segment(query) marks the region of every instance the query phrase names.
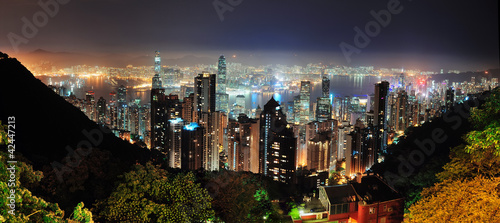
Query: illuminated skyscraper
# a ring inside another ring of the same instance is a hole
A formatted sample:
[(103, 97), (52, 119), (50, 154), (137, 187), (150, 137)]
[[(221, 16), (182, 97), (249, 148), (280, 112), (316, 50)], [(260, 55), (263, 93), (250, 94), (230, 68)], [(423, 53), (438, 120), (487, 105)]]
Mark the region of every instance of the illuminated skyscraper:
[(107, 111), (106, 104), (106, 100), (102, 97), (100, 97), (97, 102), (96, 111), (97, 109), (97, 117), (98, 123), (104, 125), (106, 122), (106, 116), (107, 114), (106, 109)]
[(310, 119), (310, 102), (311, 86), (310, 81), (301, 81), (300, 94), (300, 123), (302, 124), (306, 124)]
[(117, 99), (116, 92), (112, 91), (109, 95), (110, 95), (109, 108), (108, 107), (109, 113), (109, 128), (112, 129), (116, 129), (118, 124), (117, 123)]
[(322, 96), (318, 98), (317, 97), (316, 116), (316, 120), (321, 122), (330, 119), (332, 110), (330, 95), (329, 96), (330, 81), (326, 75), (323, 75), (322, 82)]
[(181, 132), (181, 142), (182, 146), (181, 155), (181, 168), (187, 170), (196, 170), (202, 167), (203, 159), (202, 160), (203, 148), (203, 128), (196, 123), (193, 122), (188, 125), (184, 126)]
[(259, 173), (263, 174), (270, 177), (274, 180), (288, 183), (292, 183), (294, 179), (295, 171), (296, 140), (292, 127), (287, 124), (285, 115), (282, 113), (280, 105), (272, 97), (264, 107), (264, 108), (260, 116), (260, 135), (259, 158)]
[(151, 148), (157, 149), (163, 152), (166, 152), (167, 140), (166, 131), (168, 118), (167, 120), (166, 107), (167, 109), (166, 103), (165, 92), (163, 88), (153, 88), (151, 91), (151, 128), (150, 132), (151, 136)]
[(216, 92), (219, 93), (226, 93), (226, 75), (227, 71), (226, 68), (227, 68), (226, 64), (226, 60), (224, 56), (225, 55), (221, 55), (218, 60), (218, 64), (217, 81), (217, 87)]
[(216, 75), (204, 72), (195, 77), (194, 83), (195, 81), (194, 110), (194, 121), (199, 123), (203, 129), (203, 167), (207, 170), (211, 171), (219, 169), (219, 131), (223, 131), (223, 128), (220, 128), (219, 112), (215, 112), (216, 104)]
[(387, 107), (389, 88), (389, 82), (385, 81), (381, 81), (375, 85), (374, 110), (374, 127), (376, 134), (376, 142), (377, 142), (375, 146), (376, 150), (375, 150), (379, 155), (381, 152), (385, 152), (387, 145), (387, 136), (388, 132), (387, 121)]
[(174, 168), (181, 168), (181, 134), (182, 129), (184, 125), (184, 121), (180, 118), (175, 118), (177, 119), (173, 119), (169, 120), (169, 129), (168, 133), (169, 135), (168, 137), (169, 142), (168, 144), (169, 152), (168, 158), (169, 156), (169, 167)]
[(154, 89), (158, 89), (162, 88), (162, 81), (159, 75), (160, 74), (155, 74), (152, 80), (152, 88)]
[(329, 98), (330, 96), (330, 80), (327, 75), (323, 74), (322, 81), (322, 97)]
[(129, 129), (129, 125), (127, 117), (128, 117), (128, 106), (126, 100), (127, 90), (125, 86), (121, 85), (118, 89), (117, 99), (118, 105), (117, 103), (118, 111), (118, 115), (117, 113), (118, 119), (118, 129), (128, 131)]
[(88, 91), (86, 92), (85, 107), (85, 113), (88, 117), (90, 119), (94, 121), (97, 121), (95, 105), (95, 99), (94, 94), (96, 94), (92, 91)]
[(158, 74), (160, 78), (162, 75), (161, 62), (160, 51), (155, 51), (154, 68), (155, 74)]
[(216, 91), (217, 96), (216, 107), (216, 111), (217, 111), (229, 112), (228, 102), (229, 98), (228, 94), (226, 92), (226, 76), (227, 72), (226, 65), (226, 61), (225, 56), (221, 55), (218, 60), (217, 84)]
[(205, 73), (200, 74), (196, 77), (194, 81), (195, 85), (194, 106), (195, 112), (193, 121), (197, 123), (200, 118), (202, 113), (204, 112), (208, 113), (216, 111), (216, 74), (210, 74), (207, 72), (203, 72)]

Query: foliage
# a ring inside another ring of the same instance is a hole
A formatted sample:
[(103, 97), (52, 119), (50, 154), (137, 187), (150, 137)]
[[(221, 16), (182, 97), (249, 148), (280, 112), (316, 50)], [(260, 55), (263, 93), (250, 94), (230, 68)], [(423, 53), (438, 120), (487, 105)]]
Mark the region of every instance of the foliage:
[(499, 143), (500, 137), (500, 95), (498, 87), (492, 93), (481, 107), (472, 110), (470, 120), (475, 129), (464, 136), (465, 144), (453, 148), (450, 153), (451, 161), (443, 167), (444, 171), (436, 175), (440, 182), (422, 191), (421, 195), (422, 199), (410, 207), (410, 213), (406, 215), (407, 221), (414, 222), (500, 222), (500, 147)]
[[(0, 151), (0, 212), (3, 217), (2, 221), (11, 222), (64, 222), (64, 213), (57, 204), (47, 202), (43, 199), (32, 195), (32, 193), (21, 184), (21, 180), (39, 181), (42, 176), (41, 172), (33, 170), (31, 166), (23, 162), (18, 161), (15, 165), (15, 182), (15, 186), (9, 187), (8, 183), (11, 178), (10, 170), (6, 169), (11, 167), (7, 163), (8, 154)], [(7, 198), (11, 195), (10, 190), (15, 188), (15, 215), (7, 213), (12, 209), (6, 204), (10, 203), (10, 199)]]
[(206, 188), (214, 199), (213, 200), (212, 205), (219, 221), (228, 222), (257, 222), (261, 221), (265, 218), (271, 221), (278, 218), (278, 211), (276, 206), (270, 200), (267, 191), (262, 183), (262, 180), (250, 173), (238, 172), (221, 171), (216, 173), (211, 173), (206, 176)]
[(300, 220), (300, 213), (298, 209), (298, 208), (295, 203), (291, 203), (291, 209), (289, 213), (287, 214), (290, 216), (295, 220)]
[(410, 213), (405, 215), (405, 222), (500, 222), (500, 194), (498, 189), (500, 184), (500, 178), (489, 179), (482, 177), (475, 177), (474, 179), (462, 181), (447, 181), (436, 184), (429, 188), (424, 189), (422, 193), (423, 198), (410, 208)]
[(82, 202), (78, 203), (74, 210), (72, 214), (72, 220), (79, 222), (89, 223), (93, 223), (92, 217), (92, 213), (86, 208), (84, 208), (84, 204), (85, 203)]
[(140, 165), (136, 165), (133, 170), (123, 175), (121, 180), (116, 188), (112, 193), (110, 197), (98, 203), (97, 206), (99, 212), (100, 221), (118, 221), (141, 222), (201, 222), (213, 217), (214, 213), (211, 207), (211, 199), (206, 190), (201, 188), (199, 184), (195, 183), (195, 179), (192, 173), (173, 175), (149, 162), (144, 166)]

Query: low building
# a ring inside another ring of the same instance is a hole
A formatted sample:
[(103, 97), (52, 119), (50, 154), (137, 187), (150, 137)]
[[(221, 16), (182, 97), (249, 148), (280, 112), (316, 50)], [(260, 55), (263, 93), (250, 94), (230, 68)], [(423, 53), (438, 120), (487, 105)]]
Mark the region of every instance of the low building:
[(403, 196), (393, 189), (377, 176), (373, 175), (363, 177), (356, 182), (342, 185), (319, 187), (319, 198), (328, 215), (328, 221), (336, 221), (340, 223), (356, 222), (363, 223), (385, 223), (402, 222), (404, 213), (404, 200)]

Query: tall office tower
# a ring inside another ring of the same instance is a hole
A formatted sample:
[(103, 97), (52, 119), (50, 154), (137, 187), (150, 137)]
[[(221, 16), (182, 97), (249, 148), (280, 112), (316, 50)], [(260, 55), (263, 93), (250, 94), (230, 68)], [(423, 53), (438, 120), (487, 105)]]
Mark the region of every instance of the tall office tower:
[(394, 130), (397, 132), (403, 132), (408, 126), (408, 96), (406, 92), (407, 91), (400, 91), (398, 94), (395, 105), (395, 116), (394, 125), (395, 123)]
[(402, 73), (399, 75), (398, 82), (398, 88), (401, 90), (405, 90), (406, 86), (405, 88), (405, 75), (406, 74)]
[[(388, 128), (387, 127), (387, 99), (389, 91), (389, 82), (383, 81), (375, 84), (374, 111), (374, 126), (376, 134), (376, 140), (375, 151), (377, 155), (385, 151), (386, 153)], [(377, 159), (381, 159), (378, 156)]]
[(291, 126), (287, 124), (285, 115), (282, 112), (279, 103), (272, 98), (266, 103), (260, 117), (260, 134), (259, 157), (259, 173), (263, 174), (270, 177), (274, 180), (293, 184), (295, 172), (296, 140), (294, 136), (294, 132)]
[(106, 117), (107, 113), (106, 100), (102, 97), (100, 97), (97, 102), (96, 111), (97, 109), (97, 117), (98, 123), (102, 125), (106, 124)]
[(155, 89), (159, 89), (163, 88), (162, 85), (162, 81), (159, 75), (160, 74), (155, 74), (153, 78), (152, 79), (152, 88)]
[(108, 107), (109, 113), (109, 128), (112, 129), (116, 129), (118, 124), (117, 121), (117, 101), (116, 92), (112, 91), (109, 95), (110, 95), (109, 108)]
[(448, 88), (446, 91), (445, 99), (445, 103), (446, 111), (450, 110), (453, 107), (455, 99), (455, 90), (452, 88)]
[(346, 151), (346, 175), (349, 176), (355, 175), (358, 173), (362, 174), (374, 164), (375, 154), (373, 148), (374, 141), (372, 137), (372, 129), (369, 127), (365, 127), (363, 123), (359, 119), (354, 126), (354, 128), (346, 137), (347, 144)]
[(118, 115), (117, 113), (118, 119), (118, 129), (128, 131), (129, 129), (129, 125), (127, 117), (128, 115), (128, 107), (126, 99), (127, 91), (126, 87), (122, 85), (118, 88), (117, 100), (118, 110)]
[(323, 73), (322, 84), (322, 97), (317, 98), (316, 107), (316, 112), (315, 110), (316, 118), (315, 116), (316, 121), (321, 121), (319, 122), (325, 121), (331, 118), (332, 109), (330, 96), (329, 94), (330, 82), (329, 78), (325, 75)]
[(150, 103), (147, 103), (140, 107), (140, 111), (141, 115), (140, 120), (139, 134), (145, 141), (147, 133), (148, 131), (149, 133), (151, 124), (150, 123), (151, 114)]
[(316, 116), (316, 120), (321, 122), (331, 119), (331, 109), (330, 98), (326, 97), (320, 97), (318, 98), (317, 99)]
[(173, 94), (169, 94), (171, 95), (166, 96), (166, 107), (167, 120), (175, 119), (177, 118), (181, 118), (182, 116), (182, 104), (179, 99), (178, 95)]
[(203, 157), (202, 159), (203, 151), (203, 128), (196, 123), (193, 122), (188, 125), (185, 125), (181, 132), (181, 143), (182, 147), (181, 154), (181, 169), (188, 170), (196, 170), (203, 167)]
[(159, 150), (162, 152), (167, 153), (166, 149), (167, 147), (167, 142), (166, 129), (168, 128), (167, 121), (168, 121), (167, 114), (166, 97), (164, 88), (153, 88), (151, 91), (151, 121), (150, 119), (151, 126), (150, 131), (151, 137), (150, 135), (151, 141), (151, 148)]
[(300, 123), (301, 113), (301, 104), (300, 95), (296, 95), (298, 96), (294, 96), (293, 106), (294, 124), (298, 124), (297, 125)]
[(239, 151), (240, 138), (239, 133), (239, 122), (234, 119), (229, 119), (228, 122), (227, 132), (228, 138), (228, 147), (227, 160), (228, 168), (229, 170), (238, 171), (241, 162), (239, 156), (240, 152)]
[(228, 104), (229, 96), (226, 92), (226, 82), (227, 68), (225, 56), (221, 55), (218, 60), (217, 84), (216, 91), (217, 96), (216, 105), (216, 111), (222, 111), (228, 113), (229, 109)]
[(219, 125), (218, 120), (219, 122), (219, 112), (203, 112), (200, 117), (199, 122), (203, 129), (202, 159), (202, 164), (203, 168), (209, 171), (215, 171), (219, 170)]
[(92, 91), (86, 91), (85, 107), (85, 113), (88, 117), (90, 120), (97, 121), (95, 105), (95, 99), (94, 94), (96, 94)]
[(193, 105), (194, 99), (194, 94), (192, 93), (188, 95), (190, 96), (184, 98), (182, 104), (182, 119), (189, 123), (193, 122), (193, 115), (194, 109)]
[(168, 144), (168, 148), (169, 152), (168, 151), (169, 163), (169, 167), (174, 168), (181, 168), (181, 150), (182, 146), (181, 139), (182, 129), (184, 125), (185, 121), (180, 118), (175, 118), (177, 119), (170, 119), (169, 122), (168, 140), (169, 140)]
[(249, 171), (255, 173), (259, 173), (259, 142), (260, 136), (259, 132), (260, 124), (260, 119), (251, 119), (244, 115), (240, 115), (237, 121), (231, 120), (228, 126), (228, 141), (230, 142), (228, 148), (228, 164), (231, 169), (237, 171)]
[(130, 133), (135, 135), (139, 135), (140, 125), (140, 118), (142, 115), (140, 112), (140, 99), (136, 99), (136, 100), (130, 102), (128, 106), (129, 110), (128, 118), (129, 122), (130, 129)]
[(202, 157), (203, 161), (203, 166), (205, 169), (210, 171), (219, 169), (219, 132), (224, 130), (220, 124), (221, 120), (220, 113), (215, 112), (216, 104), (216, 75), (204, 72), (195, 77), (194, 113), (194, 121), (199, 123), (203, 128), (203, 153)]
[(322, 81), (322, 97), (327, 98), (331, 97), (330, 96), (330, 80), (327, 75), (323, 74)]
[[(159, 78), (163, 79), (162, 75), (161, 62), (160, 51), (155, 51), (154, 66), (154, 72), (155, 76), (157, 74)], [(155, 88), (160, 88), (157, 86), (152, 86)], [(153, 81), (153, 85), (155, 82), (155, 81)], [(158, 83), (162, 84), (162, 82), (160, 82)], [(157, 84), (158, 82), (158, 81), (156, 82)]]
[(310, 102), (311, 86), (310, 81), (301, 81), (300, 94), (300, 123), (302, 124), (306, 124), (310, 119)]
[(216, 111), (216, 80), (216, 74), (209, 74), (208, 72), (204, 72), (198, 75), (194, 80), (195, 87), (194, 104), (194, 118), (193, 122), (198, 122), (201, 118), (202, 113), (210, 113)]
[(351, 97), (347, 96), (346, 96), (342, 98), (341, 105), (341, 120), (344, 121), (350, 121), (350, 115), (352, 111), (351, 101)]

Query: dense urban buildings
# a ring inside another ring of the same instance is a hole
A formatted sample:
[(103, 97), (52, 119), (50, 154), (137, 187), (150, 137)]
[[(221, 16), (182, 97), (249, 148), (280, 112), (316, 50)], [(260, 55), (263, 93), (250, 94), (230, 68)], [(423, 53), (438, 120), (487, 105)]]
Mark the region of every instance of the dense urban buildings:
[[(91, 120), (109, 127), (118, 136), (130, 142), (138, 142), (145, 147), (161, 151), (167, 157), (169, 165), (174, 168), (215, 170), (226, 169), (237, 171), (248, 171), (265, 175), (282, 182), (293, 183), (295, 173), (298, 168), (310, 170), (314, 173), (329, 172), (341, 169), (343, 176), (352, 177), (364, 173), (377, 162), (381, 162), (387, 146), (397, 141), (407, 128), (420, 125), (444, 113), (454, 105), (468, 99), (468, 95), (498, 86), (498, 78), (482, 78), (477, 82), (475, 77), (463, 82), (435, 81), (431, 73), (422, 71), (365, 67), (351, 68), (309, 64), (305, 67), (294, 66), (250, 67), (235, 63), (228, 63), (222, 54), (214, 65), (189, 68), (162, 66), (160, 53), (156, 50), (152, 69), (125, 68), (132, 72), (127, 77), (115, 75), (118, 70), (80, 66), (71, 68), (87, 73), (101, 71), (109, 73), (111, 78), (105, 82), (114, 88), (105, 98), (91, 90), (85, 91), (85, 100), (78, 99), (74, 94), (80, 84), (79, 78), (49, 86), (56, 92), (81, 109)], [(344, 76), (353, 76), (357, 78), (376, 77), (378, 81), (362, 94), (333, 94), (337, 89), (332, 88), (333, 80), (341, 81)], [(136, 81), (136, 86), (126, 86), (127, 81), (145, 79), (146, 85)], [(143, 98), (144, 92), (150, 92), (149, 97)], [(64, 86), (69, 83), (77, 83), (75, 86)]]

